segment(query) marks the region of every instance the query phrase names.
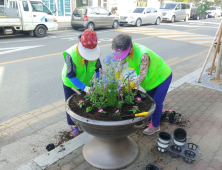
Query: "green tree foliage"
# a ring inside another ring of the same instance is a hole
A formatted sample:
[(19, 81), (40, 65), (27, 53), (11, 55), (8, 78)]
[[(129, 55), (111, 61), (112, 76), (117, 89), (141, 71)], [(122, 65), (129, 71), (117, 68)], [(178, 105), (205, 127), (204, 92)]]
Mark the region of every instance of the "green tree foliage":
[(196, 5), (196, 7), (198, 7), (196, 11), (196, 14), (199, 16), (203, 15), (209, 8), (210, 10), (210, 6), (213, 6), (214, 4), (214, 2), (206, 0), (194, 0), (194, 1)]

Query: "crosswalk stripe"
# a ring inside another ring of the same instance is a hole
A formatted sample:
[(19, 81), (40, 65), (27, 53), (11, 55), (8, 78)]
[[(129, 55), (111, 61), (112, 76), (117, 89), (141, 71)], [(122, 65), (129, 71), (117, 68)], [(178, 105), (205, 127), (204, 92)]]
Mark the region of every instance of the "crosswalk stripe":
[[(173, 38), (176, 37), (174, 38), (181, 37), (188, 37), (193, 36), (191, 37), (196, 36), (201, 36), (199, 35), (171, 35), (167, 36), (160, 36), (158, 37), (165, 38)], [(206, 36), (208, 35), (201, 35), (205, 37)]]
[(196, 44), (201, 44), (212, 43), (212, 41), (195, 41), (197, 42), (192, 42)]
[(191, 37), (193, 38), (185, 38), (173, 39), (176, 40), (194, 40), (199, 39), (197, 40), (202, 39), (212, 39), (213, 41), (213, 38), (211, 37), (193, 37), (195, 38)]
[(121, 29), (115, 30), (119, 32), (124, 32), (137, 34), (148, 35), (146, 36), (157, 37), (172, 40), (176, 41), (180, 41), (188, 43), (198, 44), (199, 45), (210, 46), (209, 44), (213, 43), (212, 42), (207, 40), (213, 40), (214, 37), (206, 35), (197, 34), (185, 31), (180, 31), (157, 28), (139, 27), (140, 28), (136, 27), (137, 28), (131, 28), (126, 31), (126, 29)]

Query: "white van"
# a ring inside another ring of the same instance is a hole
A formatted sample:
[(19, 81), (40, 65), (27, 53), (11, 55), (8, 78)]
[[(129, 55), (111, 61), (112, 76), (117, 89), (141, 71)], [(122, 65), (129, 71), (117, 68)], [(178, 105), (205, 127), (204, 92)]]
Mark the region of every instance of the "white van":
[(182, 20), (187, 21), (190, 17), (191, 8), (189, 3), (177, 2), (170, 2), (168, 3), (163, 3), (160, 7), (160, 11), (162, 12), (163, 18), (162, 20), (173, 22), (176, 20)]
[(9, 0), (7, 6), (3, 8), (3, 11), (0, 17), (0, 26), (3, 30), (4, 34), (11, 34), (21, 32), (27, 32), (31, 35), (35, 35), (37, 37), (43, 37), (47, 35), (47, 31), (57, 30), (58, 26), (56, 18), (53, 14), (41, 1), (33, 0)]

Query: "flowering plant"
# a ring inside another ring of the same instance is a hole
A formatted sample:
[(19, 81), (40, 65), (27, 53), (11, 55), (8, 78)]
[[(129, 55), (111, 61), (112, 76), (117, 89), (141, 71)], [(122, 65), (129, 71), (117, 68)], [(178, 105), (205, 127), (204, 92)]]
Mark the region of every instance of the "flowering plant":
[(79, 100), (78, 106), (81, 108), (84, 106), (84, 101), (83, 100)]
[[(85, 98), (90, 101), (91, 104), (92, 102), (92, 108), (96, 108), (99, 109), (98, 113), (105, 113), (105, 109), (109, 107), (115, 108), (117, 110), (114, 114), (115, 116), (119, 116), (120, 114), (120, 110), (123, 104), (131, 104), (138, 103), (141, 99), (136, 100), (135, 97), (137, 93), (138, 92), (130, 90), (130, 83), (132, 79), (132, 77), (131, 72), (129, 75), (125, 76), (123, 80), (121, 80), (117, 78), (116, 77), (117, 72), (122, 72), (123, 68), (124, 67), (120, 67), (121, 65), (121, 61), (119, 60), (115, 61), (113, 55), (114, 57), (114, 53), (110, 53), (112, 54), (106, 56), (106, 57), (103, 61), (103, 67), (105, 67), (105, 69), (104, 70), (100, 70), (100, 75), (97, 79), (95, 75), (93, 78), (90, 82), (91, 86), (89, 93), (86, 94)], [(88, 112), (90, 112), (89, 110), (88, 108)]]
[(134, 113), (135, 114), (139, 112), (140, 111), (138, 107), (139, 106), (133, 106), (133, 107), (130, 111)]

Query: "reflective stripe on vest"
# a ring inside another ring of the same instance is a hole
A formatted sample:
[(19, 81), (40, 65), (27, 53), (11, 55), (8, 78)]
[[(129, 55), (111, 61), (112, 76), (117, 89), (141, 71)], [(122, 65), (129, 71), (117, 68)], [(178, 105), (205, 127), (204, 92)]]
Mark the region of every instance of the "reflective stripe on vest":
[[(87, 86), (90, 86), (90, 81), (93, 77), (94, 73), (95, 73), (97, 60), (93, 61), (88, 61), (87, 68), (86, 67), (85, 62), (84, 65), (81, 64), (82, 58), (78, 53), (76, 49), (76, 45), (75, 45), (71, 47), (63, 53), (64, 59), (66, 62), (66, 55), (67, 53), (71, 56), (72, 60), (76, 67), (76, 77), (83, 83)], [(62, 79), (64, 84), (68, 87), (75, 87), (76, 89), (80, 89), (73, 85), (73, 84), (69, 79), (67, 76), (67, 66), (65, 61), (64, 66), (62, 72)]]
[(144, 88), (144, 90), (149, 91), (155, 88), (167, 79), (171, 73), (171, 71), (170, 67), (166, 64), (162, 58), (152, 51), (146, 47), (142, 45), (135, 43), (133, 43), (134, 47), (134, 51), (133, 58), (126, 57), (126, 61), (129, 62), (129, 66), (130, 68), (134, 68), (137, 75), (137, 77), (140, 73), (140, 69), (141, 59), (144, 53), (147, 53), (150, 59), (150, 65), (148, 69), (147, 75), (140, 85), (140, 86)]

